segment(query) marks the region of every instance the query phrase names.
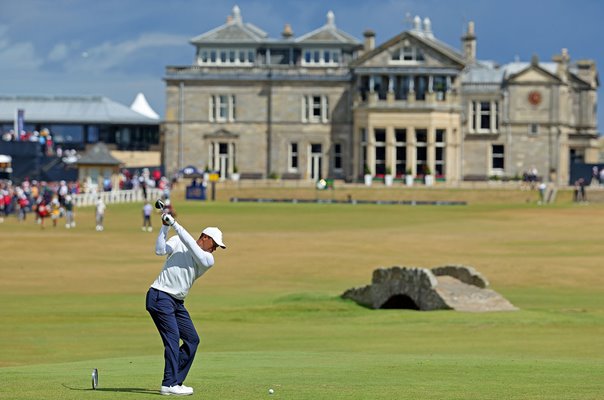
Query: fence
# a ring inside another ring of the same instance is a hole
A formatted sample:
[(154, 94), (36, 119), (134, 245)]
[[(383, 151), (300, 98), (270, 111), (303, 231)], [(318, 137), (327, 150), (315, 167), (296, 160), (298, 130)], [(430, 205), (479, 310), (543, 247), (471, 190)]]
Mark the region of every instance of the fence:
[[(118, 190), (102, 192), (97, 192), (85, 193), (74, 195), (74, 204), (78, 207), (95, 205), (98, 198), (101, 197), (105, 204), (118, 203), (140, 202), (144, 202), (145, 200), (142, 189), (138, 189), (136, 190)], [(154, 200), (162, 197), (163, 193), (162, 189), (152, 188), (147, 188), (147, 200)]]

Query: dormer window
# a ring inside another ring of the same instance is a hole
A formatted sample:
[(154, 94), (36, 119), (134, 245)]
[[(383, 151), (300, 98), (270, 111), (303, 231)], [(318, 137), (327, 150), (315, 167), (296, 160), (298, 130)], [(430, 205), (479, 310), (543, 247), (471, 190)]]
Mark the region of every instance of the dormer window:
[(307, 66), (334, 66), (339, 65), (341, 57), (341, 51), (338, 49), (327, 49), (309, 48), (304, 50), (301, 64)]
[(413, 46), (404, 46), (397, 49), (392, 53), (391, 61), (398, 63), (413, 63), (422, 62), (425, 60), (423, 52), (421, 48)]
[(255, 50), (251, 49), (240, 49), (232, 48), (230, 49), (200, 49), (199, 51), (197, 60), (199, 65), (209, 65), (232, 66), (251, 66), (255, 63), (256, 55)]

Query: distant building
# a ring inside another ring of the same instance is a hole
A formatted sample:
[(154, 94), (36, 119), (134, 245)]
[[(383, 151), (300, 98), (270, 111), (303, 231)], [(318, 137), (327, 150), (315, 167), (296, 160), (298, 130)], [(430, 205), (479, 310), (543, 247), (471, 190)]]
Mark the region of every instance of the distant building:
[(596, 93), (599, 83), (595, 62), (588, 60), (572, 62), (565, 49), (550, 62), (541, 62), (535, 58), (528, 63), (517, 62), (501, 65), (477, 59), (477, 42), (473, 22), (469, 23), (460, 51), (434, 37), (430, 19), (415, 17), (412, 28), (375, 47), (375, 33), (366, 30), (363, 43), (336, 27), (334, 13), (328, 12), (326, 24), (297, 38), (288, 24), (279, 38), (271, 38), (257, 26), (244, 22), (239, 8), (235, 6), (226, 23), (190, 40), (196, 50), (194, 65), (166, 67), (165, 77), (167, 96), (162, 152), (167, 172), (173, 172), (187, 165), (212, 168), (226, 179), (237, 170), (242, 178), (264, 178), (277, 175), (283, 178), (309, 180), (329, 177), (358, 181), (367, 170), (376, 177), (390, 173), (396, 176), (431, 174), (448, 183), (520, 176), (529, 169), (536, 169), (541, 177), (565, 184), (569, 181), (571, 162), (596, 162), (599, 154), (596, 115)]
[[(13, 179), (20, 181), (27, 177), (31, 179), (54, 180), (64, 179), (68, 180), (77, 179), (77, 173), (70, 166), (72, 162), (65, 162), (65, 150), (76, 150), (80, 153), (88, 147), (101, 144), (122, 157), (126, 167), (143, 165), (149, 167), (156, 167), (160, 166), (159, 157), (151, 164), (149, 154), (159, 154), (159, 118), (149, 106), (143, 95), (139, 94), (131, 108), (101, 96), (0, 96), (0, 153), (10, 155), (13, 160)], [(21, 132), (15, 132), (15, 118), (18, 110), (22, 110), (23, 123)]]
[[(0, 135), (13, 131), (16, 109), (24, 110), (24, 131), (30, 136), (47, 128), (54, 144), (64, 148), (84, 149), (87, 144), (102, 142), (117, 150), (159, 150), (159, 120), (104, 97), (98, 96), (0, 96)], [(137, 107), (152, 112), (143, 96), (142, 100), (137, 97)]]

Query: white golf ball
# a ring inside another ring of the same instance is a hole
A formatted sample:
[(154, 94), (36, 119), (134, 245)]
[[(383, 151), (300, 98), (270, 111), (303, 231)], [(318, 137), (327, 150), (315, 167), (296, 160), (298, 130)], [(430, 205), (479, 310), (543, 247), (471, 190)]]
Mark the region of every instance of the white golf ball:
[(273, 394), (274, 392), (274, 391), (271, 387), (268, 391), (269, 394)]

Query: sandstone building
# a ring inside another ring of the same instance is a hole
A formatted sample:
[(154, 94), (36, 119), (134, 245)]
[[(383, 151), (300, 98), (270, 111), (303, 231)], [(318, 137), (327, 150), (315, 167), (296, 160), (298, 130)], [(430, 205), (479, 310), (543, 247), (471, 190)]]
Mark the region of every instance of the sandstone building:
[(166, 67), (166, 113), (162, 130), (163, 160), (168, 174), (189, 165), (215, 170), (225, 179), (238, 171), (243, 179), (279, 176), (285, 179), (315, 180), (321, 178), (333, 178), (357, 181), (367, 173), (379, 177), (390, 174), (400, 178), (407, 174), (419, 177), (428, 174), (451, 185), (467, 179), (512, 178), (534, 168), (544, 179), (567, 185), (571, 162), (598, 162), (596, 112), (598, 76), (594, 60), (571, 61), (565, 48), (548, 63), (534, 58), (529, 62), (516, 61), (501, 65), (477, 59), (477, 38), (472, 21), (461, 39), (461, 51), (435, 38), (429, 19), (416, 17), (411, 28), (376, 47), (374, 32), (366, 31), (362, 42), (337, 27), (334, 14), (330, 11), (323, 26), (297, 37), (287, 24), (280, 38), (271, 38), (260, 28), (243, 20), (240, 9), (235, 5), (225, 24), (191, 39), (195, 52), (193, 65)]

